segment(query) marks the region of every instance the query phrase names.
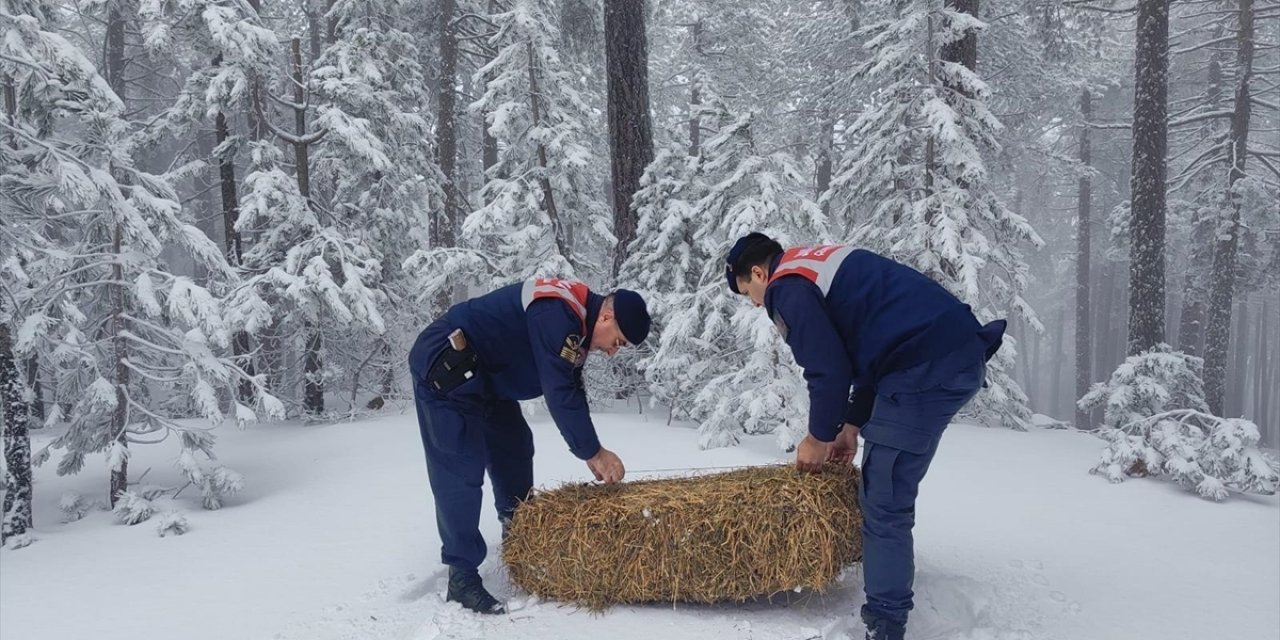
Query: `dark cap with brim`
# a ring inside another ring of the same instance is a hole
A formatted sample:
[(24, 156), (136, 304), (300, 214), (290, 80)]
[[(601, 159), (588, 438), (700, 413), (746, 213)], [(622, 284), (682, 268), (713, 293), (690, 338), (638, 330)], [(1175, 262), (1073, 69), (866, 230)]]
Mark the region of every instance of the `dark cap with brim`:
[(624, 289), (617, 289), (613, 295), (613, 308), (616, 321), (623, 335), (631, 345), (639, 345), (647, 338), (651, 325), (651, 318), (644, 300), (639, 294), (633, 291)]

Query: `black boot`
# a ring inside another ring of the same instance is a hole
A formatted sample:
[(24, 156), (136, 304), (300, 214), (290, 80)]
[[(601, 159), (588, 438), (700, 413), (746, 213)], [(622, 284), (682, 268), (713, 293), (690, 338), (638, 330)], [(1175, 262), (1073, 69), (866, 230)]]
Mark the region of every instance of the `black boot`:
[(506, 613), (505, 605), (493, 597), (485, 588), (477, 571), (473, 570), (450, 567), (446, 601), (457, 602), (467, 609), (482, 614), (501, 614)]
[(861, 616), (866, 626), (866, 640), (904, 640), (905, 632), (905, 625), (901, 623), (874, 615), (864, 606), (861, 611)]

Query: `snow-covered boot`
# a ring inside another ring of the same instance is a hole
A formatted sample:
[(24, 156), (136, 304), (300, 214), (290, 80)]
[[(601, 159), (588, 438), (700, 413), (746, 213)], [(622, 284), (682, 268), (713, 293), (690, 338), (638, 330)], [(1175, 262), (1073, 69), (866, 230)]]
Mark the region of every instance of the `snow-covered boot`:
[(485, 588), (477, 571), (472, 569), (465, 569), (450, 567), (448, 584), (447, 601), (457, 602), (466, 609), (483, 614), (499, 614), (506, 613), (505, 605), (492, 596)]
[(866, 627), (866, 640), (904, 640), (905, 632), (905, 625), (888, 619), (875, 616), (863, 608), (861, 614)]

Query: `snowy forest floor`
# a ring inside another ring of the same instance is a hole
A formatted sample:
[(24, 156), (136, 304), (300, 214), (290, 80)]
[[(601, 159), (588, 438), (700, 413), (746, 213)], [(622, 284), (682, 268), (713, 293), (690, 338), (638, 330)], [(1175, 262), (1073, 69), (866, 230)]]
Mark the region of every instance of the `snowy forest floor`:
[[(57, 477), (52, 462), (37, 470), (36, 543), (25, 549), (0, 551), (0, 636), (7, 640), (217, 639), (326, 640), (349, 639), (425, 640), (494, 637), (612, 640), (723, 638), (762, 640), (862, 639), (863, 627), (853, 614), (862, 603), (860, 569), (852, 567), (832, 592), (736, 605), (619, 607), (599, 615), (528, 598), (506, 582), (495, 548), (482, 570), (492, 590), (513, 600), (510, 615), (481, 619), (443, 601), (444, 576), (416, 423), (411, 411), (352, 423), (315, 426), (276, 424), (220, 429), (219, 459), (246, 476), (246, 488), (217, 512), (203, 511), (189, 492), (178, 497), (192, 527), (187, 535), (158, 538), (154, 520), (132, 527), (115, 524), (110, 513), (93, 509), (81, 520), (64, 524), (56, 503), (67, 490), (97, 498), (107, 480), (102, 460), (91, 460), (81, 476)], [(1236, 495), (1224, 504), (1209, 503), (1171, 484), (1141, 479), (1114, 486), (1087, 473), (1103, 443), (1080, 432), (1044, 430), (1022, 433), (955, 424), (945, 438), (918, 500), (916, 605), (907, 638), (989, 640), (1275, 639), (1280, 627), (1280, 500)], [(665, 415), (637, 415), (632, 411), (597, 415), (602, 441), (622, 457), (633, 479), (675, 468), (758, 464), (787, 459), (766, 436), (748, 438), (738, 447), (700, 452), (689, 425), (666, 425)], [(587, 468), (569, 454), (545, 412), (531, 418), (538, 449), (535, 475), (540, 486), (587, 478)], [(177, 483), (170, 445), (139, 447), (129, 466), (135, 477), (149, 467), (146, 484)], [(498, 525), (487, 502), (482, 529), (489, 541), (498, 540)], [(34, 447), (52, 436), (36, 431)]]

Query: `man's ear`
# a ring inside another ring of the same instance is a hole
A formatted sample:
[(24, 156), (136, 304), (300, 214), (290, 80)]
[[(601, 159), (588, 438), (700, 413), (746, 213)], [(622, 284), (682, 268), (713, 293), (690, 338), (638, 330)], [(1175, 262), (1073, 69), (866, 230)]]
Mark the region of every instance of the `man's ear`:
[(758, 275), (762, 281), (767, 279), (767, 275), (765, 271), (762, 267), (758, 266), (753, 266), (751, 271), (753, 278)]
[(602, 307), (599, 313), (599, 320), (610, 320), (614, 318), (614, 312), (613, 308), (611, 304), (607, 304)]

